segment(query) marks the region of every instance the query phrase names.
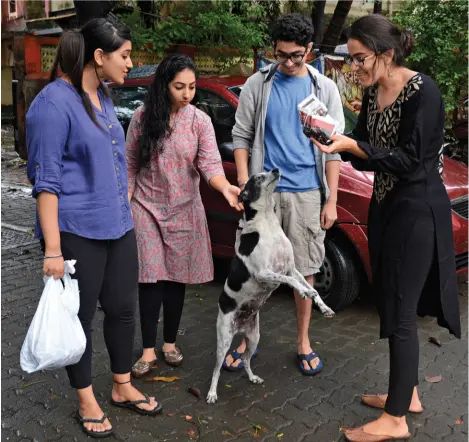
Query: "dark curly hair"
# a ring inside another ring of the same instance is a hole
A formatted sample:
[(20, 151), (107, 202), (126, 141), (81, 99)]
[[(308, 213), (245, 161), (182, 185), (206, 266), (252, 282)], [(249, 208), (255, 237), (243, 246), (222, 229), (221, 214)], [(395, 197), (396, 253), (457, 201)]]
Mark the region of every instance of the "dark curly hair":
[(171, 101), (168, 85), (178, 73), (186, 69), (193, 71), (197, 78), (197, 69), (193, 60), (188, 56), (179, 53), (175, 53), (164, 58), (157, 68), (151, 85), (145, 99), (141, 123), (141, 135), (139, 139), (140, 151), (140, 164), (143, 166), (147, 164), (154, 152), (159, 153), (163, 151), (164, 139), (170, 136), (172, 131), (170, 125)]
[(275, 46), (278, 41), (295, 42), (297, 45), (306, 47), (312, 41), (314, 29), (311, 19), (298, 13), (281, 15), (274, 23), (271, 35), (271, 40)]

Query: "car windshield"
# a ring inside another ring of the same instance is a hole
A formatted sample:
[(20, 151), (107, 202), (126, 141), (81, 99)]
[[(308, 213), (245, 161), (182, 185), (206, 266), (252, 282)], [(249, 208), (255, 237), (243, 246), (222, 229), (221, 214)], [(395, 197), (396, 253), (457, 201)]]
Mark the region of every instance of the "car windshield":
[(242, 85), (238, 85), (240, 86), (233, 86), (228, 88), (228, 90), (234, 94), (238, 97), (239, 97), (242, 89)]
[(122, 119), (130, 119), (133, 115), (136, 109), (141, 105), (142, 105), (147, 91), (147, 86), (139, 86), (137, 87), (117, 87), (113, 89), (113, 102), (114, 100), (116, 114), (119, 120)]

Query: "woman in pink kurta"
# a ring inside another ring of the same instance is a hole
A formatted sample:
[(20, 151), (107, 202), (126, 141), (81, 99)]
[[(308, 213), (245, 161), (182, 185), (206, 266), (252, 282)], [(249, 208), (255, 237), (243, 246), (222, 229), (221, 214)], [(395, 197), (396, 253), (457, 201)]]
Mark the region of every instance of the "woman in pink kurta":
[(184, 303), (185, 285), (208, 282), (213, 279), (213, 266), (208, 228), (199, 188), (200, 175), (214, 188), (223, 194), (231, 206), (239, 208), (237, 197), (239, 189), (228, 182), (224, 173), (211, 120), (206, 114), (189, 104), (195, 93), (196, 69), (192, 59), (180, 54), (174, 54), (161, 61), (143, 106), (137, 109), (130, 123), (127, 135), (127, 157), (129, 193), (135, 225), (139, 256), (139, 293), (140, 313), (143, 343), (143, 356), (135, 364), (132, 372), (137, 378), (149, 372), (156, 359), (155, 348), (158, 317), (162, 302), (164, 313), (164, 344), (162, 348), (166, 362), (171, 365), (180, 365), (184, 356), (175, 345), (175, 341)]

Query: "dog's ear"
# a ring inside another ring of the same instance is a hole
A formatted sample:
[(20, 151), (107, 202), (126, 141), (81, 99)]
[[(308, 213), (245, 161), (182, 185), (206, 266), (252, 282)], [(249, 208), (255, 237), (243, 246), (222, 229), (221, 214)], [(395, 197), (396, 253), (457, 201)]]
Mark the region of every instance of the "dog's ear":
[(249, 195), (248, 191), (246, 187), (244, 187), (244, 188), (238, 196), (238, 201), (243, 203), (249, 201)]

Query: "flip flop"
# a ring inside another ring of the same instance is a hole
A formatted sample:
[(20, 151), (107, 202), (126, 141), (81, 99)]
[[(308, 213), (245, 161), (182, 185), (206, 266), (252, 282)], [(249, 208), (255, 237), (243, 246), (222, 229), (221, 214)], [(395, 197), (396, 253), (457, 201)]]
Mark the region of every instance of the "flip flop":
[(150, 399), (147, 394), (143, 393), (146, 399), (137, 400), (133, 401), (126, 401), (118, 402), (111, 399), (111, 404), (118, 407), (127, 408), (138, 413), (142, 415), (153, 416), (161, 413), (163, 409), (162, 405), (158, 402), (154, 409), (150, 410), (144, 410), (136, 405), (143, 404), (150, 404)]
[[(223, 362), (222, 368), (227, 371), (234, 372), (238, 372), (243, 369), (245, 365), (243, 361), (241, 361), (238, 365), (238, 366), (233, 367), (232, 364), (238, 359), (240, 359), (243, 353), (238, 353), (236, 349), (235, 349), (230, 353), (233, 359), (233, 363), (229, 366), (226, 361), (226, 356)], [(259, 351), (257, 347), (252, 357), (253, 358), (257, 357)]]
[(83, 425), (86, 423), (96, 423), (103, 424), (107, 417), (104, 413), (101, 419), (84, 418), (80, 414), (78, 410), (75, 416), (81, 427), (84, 433), (88, 436), (92, 438), (105, 438), (111, 436), (113, 433), (113, 429), (108, 430), (100, 432), (89, 430)]
[[(323, 363), (319, 356), (316, 352), (315, 353), (314, 351), (309, 354), (298, 354), (297, 356), (299, 360), (299, 367), (304, 376), (313, 376), (321, 372), (323, 368)], [(319, 358), (319, 362), (316, 368), (305, 369), (304, 364), (303, 366), (303, 361), (307, 361), (309, 366), (309, 362), (316, 358)]]

